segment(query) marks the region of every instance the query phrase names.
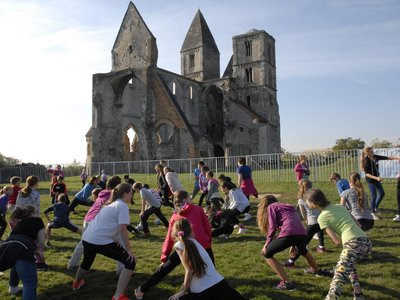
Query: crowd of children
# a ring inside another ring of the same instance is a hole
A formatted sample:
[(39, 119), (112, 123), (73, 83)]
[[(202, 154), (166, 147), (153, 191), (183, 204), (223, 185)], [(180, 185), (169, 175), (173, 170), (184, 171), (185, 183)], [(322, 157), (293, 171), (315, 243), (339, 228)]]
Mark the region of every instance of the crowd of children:
[[(250, 196), (259, 197), (251, 175), (251, 170), (244, 157), (238, 160), (237, 187), (230, 177), (220, 174), (217, 179), (204, 162), (200, 161), (194, 173), (195, 181), (191, 195), (185, 191), (177, 173), (163, 161), (155, 166), (157, 174), (157, 189), (152, 189), (146, 184), (136, 182), (126, 174), (123, 184), (119, 176), (108, 177), (103, 170), (101, 177), (92, 176), (88, 181), (85, 169), (81, 173), (82, 188), (69, 204), (68, 192), (61, 166), (47, 172), (52, 174), (50, 193), (52, 205), (43, 211), (48, 223), (46, 227), (41, 220), (40, 194), (37, 190), (39, 181), (37, 176), (29, 176), (24, 187), (20, 187), (22, 178), (11, 177), (11, 186), (4, 186), (0, 192), (0, 240), (4, 234), (8, 224), (6, 218), (7, 210), (11, 211), (10, 221), (11, 233), (3, 247), (10, 247), (8, 243), (19, 239), (30, 247), (23, 256), (16, 258), (11, 272), (9, 290), (10, 294), (20, 294), (19, 279), (23, 284), (23, 299), (36, 299), (37, 276), (36, 269), (47, 269), (42, 246), (51, 247), (51, 229), (65, 228), (82, 236), (68, 263), (68, 269), (78, 268), (72, 286), (73, 290), (78, 290), (86, 284), (85, 275), (91, 267), (98, 253), (117, 261), (118, 283), (112, 299), (127, 300), (126, 289), (136, 265), (136, 257), (130, 245), (128, 233), (142, 231), (141, 237), (150, 237), (148, 219), (153, 213), (168, 230), (161, 251), (161, 264), (147, 279), (134, 290), (136, 299), (143, 299), (147, 291), (158, 283), (181, 263), (185, 272), (183, 285), (179, 291), (168, 299), (246, 299), (233, 288), (215, 268), (212, 237), (228, 238), (237, 226), (239, 235), (247, 232), (243, 222), (250, 220)], [(330, 203), (320, 189), (313, 189), (309, 179), (310, 167), (305, 156), (301, 156), (294, 170), (298, 181), (298, 210), (290, 204), (282, 203), (273, 195), (262, 196), (258, 201), (257, 216), (258, 228), (267, 235), (262, 252), (266, 262), (281, 280), (275, 289), (292, 291), (298, 288), (284, 267), (294, 267), (297, 259), (303, 255), (309, 266), (304, 272), (311, 275), (333, 277), (325, 299), (337, 299), (342, 293), (342, 286), (349, 280), (353, 287), (354, 299), (360, 300), (364, 298), (355, 265), (371, 251), (372, 243), (365, 232), (373, 228), (377, 209), (384, 194), (376, 164), (378, 160), (400, 158), (375, 156), (372, 149), (366, 149), (362, 164), (365, 170), (373, 201), (369, 202), (358, 173), (351, 173), (348, 181), (336, 173), (332, 173), (331, 179), (336, 185), (341, 201), (336, 205)], [(336, 245), (342, 244), (343, 250), (334, 270), (324, 270), (319, 267), (308, 248), (309, 243), (316, 234), (319, 242), (315, 250), (319, 253), (325, 253), (324, 230)], [(135, 191), (140, 199), (140, 223), (136, 230), (130, 222), (129, 204), (133, 204), (133, 195)], [(71, 222), (69, 215), (79, 204), (90, 207), (84, 218), (82, 228)], [(282, 263), (273, 256), (289, 248), (289, 258)], [(174, 211), (169, 222), (162, 211), (162, 205), (174, 207)], [(399, 213), (393, 220), (400, 221), (400, 176), (398, 176), (397, 196)], [(191, 201), (199, 192), (201, 196), (197, 205)], [(28, 220), (34, 225), (31, 229), (27, 228)], [(306, 220), (307, 228), (303, 227), (301, 219)], [(52, 220), (49, 215), (50, 211), (55, 214)], [(204, 199), (206, 207), (202, 207)]]

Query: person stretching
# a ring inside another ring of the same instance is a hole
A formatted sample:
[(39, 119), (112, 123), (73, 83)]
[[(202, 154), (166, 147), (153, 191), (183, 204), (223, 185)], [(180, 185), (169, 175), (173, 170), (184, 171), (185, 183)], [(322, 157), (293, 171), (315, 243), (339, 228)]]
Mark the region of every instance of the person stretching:
[[(321, 230), (317, 220), (319, 214), (319, 210), (313, 210), (308, 207), (306, 202), (304, 199), (304, 193), (308, 190), (312, 188), (312, 184), (310, 180), (302, 179), (299, 183), (299, 190), (298, 199), (299, 197), (298, 203), (302, 217), (307, 220), (307, 238), (308, 244), (316, 233), (318, 236), (319, 244), (316, 249), (318, 253), (322, 253), (326, 252), (324, 245), (324, 235), (322, 230)], [(295, 261), (301, 256), (294, 247), (291, 247), (290, 254), (291, 252), (294, 256), (286, 261), (285, 260), (284, 267), (295, 267)], [(314, 273), (314, 269), (310, 268), (306, 269), (306, 273)]]
[[(307, 247), (308, 241), (306, 232), (294, 207), (285, 203), (278, 203), (278, 200), (272, 195), (268, 195), (261, 198), (257, 213), (257, 220), (260, 230), (267, 233), (266, 243), (261, 251), (268, 264), (280, 278), (281, 282), (274, 289), (292, 291), (297, 289), (296, 285), (293, 283), (281, 264), (274, 257), (274, 255), (292, 246), (296, 247), (299, 254), (306, 258), (307, 262), (314, 270), (314, 274), (317, 276), (329, 275), (319, 268), (310, 252), (308, 252)], [(275, 238), (277, 229), (281, 229), (279, 235)]]
[(142, 299), (144, 294), (148, 289), (157, 284), (177, 266), (181, 263), (179, 256), (176, 251), (172, 252), (174, 243), (172, 232), (173, 226), (176, 221), (185, 217), (191, 223), (195, 238), (205, 249), (212, 261), (215, 261), (211, 247), (211, 226), (202, 208), (199, 206), (192, 204), (192, 200), (189, 196), (188, 192), (184, 191), (181, 191), (176, 194), (174, 203), (176, 210), (170, 219), (168, 231), (163, 244), (161, 258), (161, 264), (157, 269), (144, 284), (135, 289), (135, 295), (137, 300)]
[[(132, 195), (132, 185), (125, 183), (121, 183), (113, 190), (109, 205), (103, 207), (88, 227), (84, 232), (82, 238), (84, 249), (83, 261), (78, 269), (72, 285), (73, 290), (78, 290), (86, 284), (84, 277), (92, 265), (97, 254), (101, 254), (112, 259), (120, 261), (125, 267), (119, 275), (117, 287), (112, 300), (129, 300), (124, 294), (136, 265), (136, 258), (130, 246), (127, 227), (130, 223), (129, 210), (128, 204), (130, 203)], [(122, 240), (123, 245), (121, 245), (115, 240)]]
[(315, 208), (321, 211), (318, 219), (321, 229), (325, 229), (328, 234), (337, 246), (343, 244), (343, 249), (336, 267), (333, 278), (330, 285), (329, 291), (325, 299), (338, 299), (342, 294), (343, 286), (349, 279), (353, 287), (355, 300), (360, 300), (364, 299), (358, 276), (356, 269), (356, 263), (362, 259), (366, 255), (371, 251), (372, 244), (366, 234), (355, 222), (353, 218), (343, 205), (331, 205), (325, 196), (323, 192), (317, 189), (311, 189), (306, 196), (306, 200), (309, 207), (313, 209)]
[(209, 255), (202, 245), (194, 238), (190, 222), (187, 219), (183, 218), (176, 221), (173, 226), (172, 235), (175, 241), (174, 248), (178, 254), (184, 268), (185, 272), (184, 282), (180, 291), (169, 298), (169, 300), (218, 300), (222, 299), (237, 300), (246, 300), (243, 296), (233, 288), (229, 284), (216, 270), (214, 265)]
[[(161, 211), (161, 205), (160, 198), (157, 199), (153, 193), (149, 190), (143, 187), (142, 183), (137, 182), (132, 186), (135, 192), (139, 193), (142, 201), (142, 203), (140, 215), (141, 223), (143, 227), (143, 233), (141, 237), (145, 238), (150, 236), (149, 226), (147, 221), (149, 217), (153, 214), (155, 214), (167, 229), (169, 225), (168, 221), (165, 217)], [(146, 210), (146, 203), (149, 206)]]

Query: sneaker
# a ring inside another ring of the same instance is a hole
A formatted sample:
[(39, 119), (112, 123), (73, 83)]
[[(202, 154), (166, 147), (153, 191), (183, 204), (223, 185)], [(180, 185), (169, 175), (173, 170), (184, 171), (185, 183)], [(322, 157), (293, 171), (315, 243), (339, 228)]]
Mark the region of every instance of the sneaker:
[(149, 238), (150, 236), (150, 232), (146, 232), (148, 233), (143, 233), (140, 235), (138, 236), (141, 238)]
[(365, 298), (363, 294), (364, 293), (353, 293), (354, 297), (353, 299), (356, 300), (365, 300)]
[(17, 296), (22, 294), (22, 289), (23, 291), (22, 287), (18, 286), (12, 287), (14, 286), (9, 286), (9, 287), (8, 291), (10, 295), (14, 295)]
[(314, 233), (313, 239), (318, 240), (319, 238), (317, 232), (315, 235)]
[(37, 271), (45, 271), (49, 270), (49, 266), (45, 263), (43, 262), (39, 262), (41, 263), (36, 263), (36, 267)]
[(229, 238), (229, 235), (225, 234), (222, 234), (217, 237), (220, 239), (225, 239), (225, 240)]
[(283, 262), (283, 266), (287, 268), (295, 268), (295, 264), (294, 262), (290, 260), (287, 260)]
[(332, 270), (328, 270), (320, 269), (314, 274), (317, 277), (328, 277), (332, 278), (333, 276), (333, 274)]
[(371, 214), (373, 218), (373, 220), (376, 220), (374, 221), (379, 220), (381, 219), (375, 214), (377, 213), (371, 213)]
[(393, 219), (393, 221), (400, 222), (400, 215), (396, 215)]
[(52, 246), (50, 242), (51, 241), (46, 241), (45, 244), (46, 249), (47, 248), (51, 248)]
[(112, 299), (113, 300), (129, 300), (129, 299), (126, 295), (122, 294), (117, 298), (113, 296)]
[(133, 234), (137, 235), (139, 232), (134, 226), (130, 225), (128, 225), (127, 228), (128, 231)]
[(249, 213), (246, 213), (243, 219), (243, 221), (247, 221), (251, 219), (252, 217), (253, 216)]
[(74, 280), (72, 284), (72, 289), (74, 290), (78, 290), (86, 284), (85, 280), (82, 278), (78, 281)]
[(323, 253), (327, 252), (325, 247), (323, 246), (317, 246), (316, 249), (317, 253)]
[(238, 228), (240, 226), (236, 224), (235, 223), (234, 228)]
[(137, 287), (139, 288), (136, 288), (134, 292), (136, 299), (137, 300), (142, 300), (143, 298), (144, 292), (141, 291), (141, 287)]
[(284, 282), (283, 280), (276, 286), (275, 287), (276, 290), (280, 290), (295, 291), (297, 288), (295, 284), (291, 282)]
[(135, 229), (138, 231), (142, 231), (143, 229), (142, 223), (140, 222), (136, 227)]
[(239, 234), (243, 234), (247, 232), (247, 228), (243, 227), (244, 228), (239, 228), (238, 232), (236, 233)]

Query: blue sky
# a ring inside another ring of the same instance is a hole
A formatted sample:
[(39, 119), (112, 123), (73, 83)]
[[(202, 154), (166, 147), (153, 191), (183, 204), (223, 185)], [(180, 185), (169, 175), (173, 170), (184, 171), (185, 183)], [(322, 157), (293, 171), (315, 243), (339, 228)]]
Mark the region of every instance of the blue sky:
[[(331, 147), (335, 144), (336, 139), (346, 137), (360, 138), (369, 143), (376, 138), (398, 142), (400, 137), (399, 127), (400, 99), (400, 0), (260, 0), (238, 1), (139, 0), (134, 2), (149, 28), (157, 39), (159, 55), (158, 66), (180, 74), (180, 48), (195, 13), (200, 8), (213, 34), (221, 54), (221, 71), (222, 73), (232, 53), (232, 36), (243, 33), (253, 28), (265, 30), (276, 38), (278, 103), (280, 107), (282, 147), (290, 151), (298, 151)], [(109, 72), (111, 68), (111, 49), (129, 2), (124, 0), (73, 0), (43, 1), (1, 0), (0, 5), (0, 34), (3, 42), (0, 48), (0, 77), (1, 121), (4, 129), (0, 150), (2, 154), (28, 161), (50, 164), (85, 160), (86, 150), (85, 135), (91, 124), (91, 74)]]

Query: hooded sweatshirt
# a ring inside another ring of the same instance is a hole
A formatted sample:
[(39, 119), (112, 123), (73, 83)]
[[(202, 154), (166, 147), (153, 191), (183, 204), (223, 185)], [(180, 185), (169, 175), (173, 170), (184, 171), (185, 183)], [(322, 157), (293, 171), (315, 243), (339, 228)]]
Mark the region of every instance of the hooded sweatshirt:
[(91, 222), (96, 216), (100, 211), (103, 206), (109, 199), (111, 195), (111, 190), (104, 190), (99, 193), (98, 197), (95, 202), (91, 207), (85, 216), (84, 221), (89, 222)]
[(171, 217), (169, 223), (168, 231), (164, 242), (162, 248), (161, 261), (166, 262), (172, 250), (174, 245), (174, 241), (172, 237), (172, 231), (175, 221), (184, 218), (188, 219), (192, 226), (193, 234), (195, 239), (206, 249), (211, 248), (211, 226), (206, 215), (201, 207), (191, 204), (186, 204), (180, 212), (179, 214), (175, 212)]

